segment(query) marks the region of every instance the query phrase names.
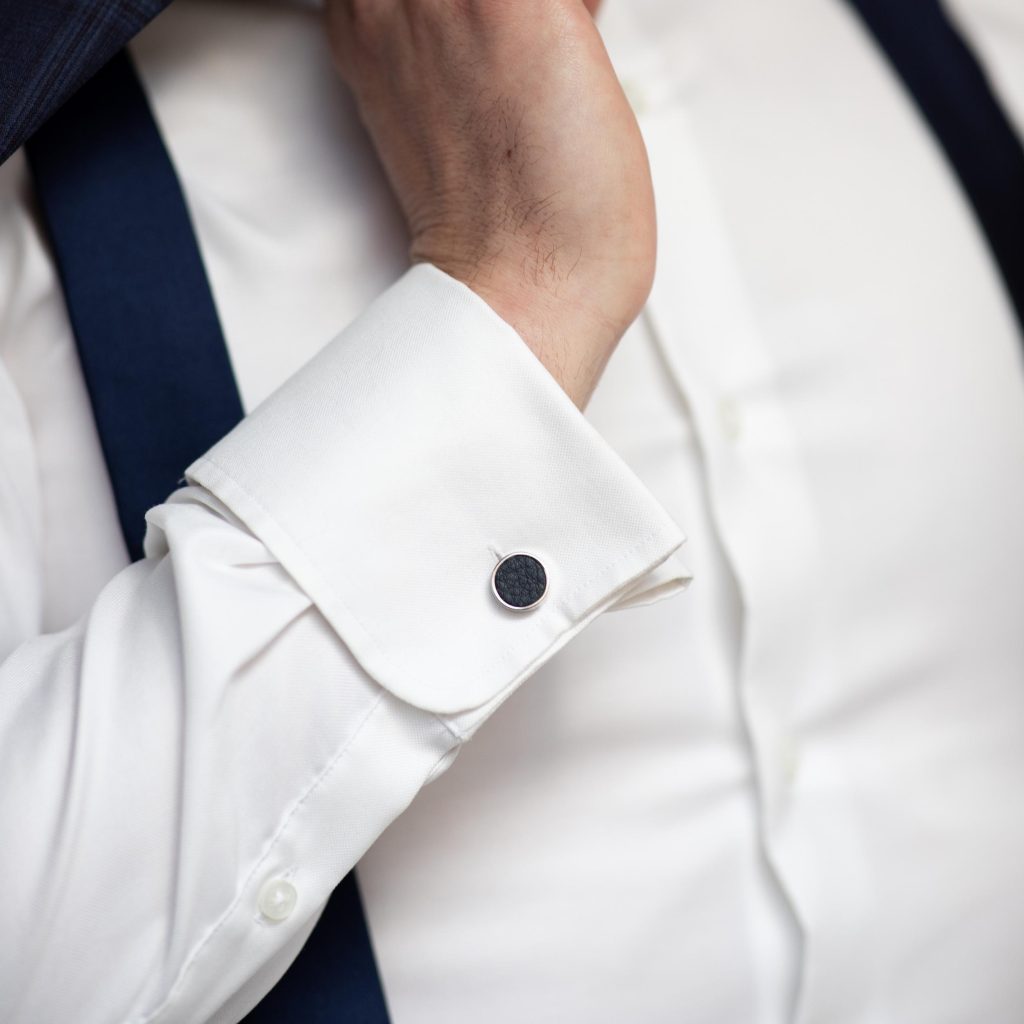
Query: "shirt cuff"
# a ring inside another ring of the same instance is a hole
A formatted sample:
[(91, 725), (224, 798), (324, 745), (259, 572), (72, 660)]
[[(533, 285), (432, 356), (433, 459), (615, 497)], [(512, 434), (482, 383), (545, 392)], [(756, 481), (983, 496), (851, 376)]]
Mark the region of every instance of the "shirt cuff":
[[(370, 677), (399, 698), (424, 710), (446, 715), (478, 708), (510, 690), (601, 611), (644, 603), (680, 590), (690, 576), (676, 556), (685, 536), (652, 495), (584, 417), (516, 332), (470, 289), (431, 265), (414, 266), (344, 331), (187, 471), (186, 478), (212, 492), (257, 535), (315, 603)], [(491, 576), (499, 558), (514, 552), (529, 552), (545, 565), (548, 580), (546, 598), (532, 611), (509, 611), (491, 593)]]

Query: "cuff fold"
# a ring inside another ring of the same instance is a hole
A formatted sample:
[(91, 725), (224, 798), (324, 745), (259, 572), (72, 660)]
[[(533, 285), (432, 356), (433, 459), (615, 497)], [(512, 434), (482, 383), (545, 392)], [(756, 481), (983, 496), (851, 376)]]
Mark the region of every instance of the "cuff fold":
[[(681, 531), (637, 477), (597, 433), (515, 331), (470, 289), (428, 264), (409, 271), (300, 371), (187, 470), (186, 478), (212, 492), (256, 534), (312, 599), (371, 678), (415, 707), (446, 715), (478, 708), (512, 687), (599, 611), (647, 603), (680, 590), (690, 576), (675, 554), (685, 539)], [(518, 613), (502, 606), (491, 593), (490, 577), (499, 558), (516, 551), (533, 554), (547, 569), (547, 594), (536, 608)]]

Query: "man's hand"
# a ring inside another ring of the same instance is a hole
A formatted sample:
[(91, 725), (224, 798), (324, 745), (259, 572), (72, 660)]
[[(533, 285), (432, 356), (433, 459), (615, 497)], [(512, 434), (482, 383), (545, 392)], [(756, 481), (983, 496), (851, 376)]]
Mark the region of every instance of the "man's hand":
[(413, 261), (429, 261), (470, 286), (519, 332), (579, 407), (584, 407), (617, 341), (641, 308), (651, 287), (656, 249), (654, 208), (649, 168), (642, 138), (590, 14), (597, 1), (569, 0), (327, 0), (327, 24), (336, 64), (352, 91), (407, 220)]

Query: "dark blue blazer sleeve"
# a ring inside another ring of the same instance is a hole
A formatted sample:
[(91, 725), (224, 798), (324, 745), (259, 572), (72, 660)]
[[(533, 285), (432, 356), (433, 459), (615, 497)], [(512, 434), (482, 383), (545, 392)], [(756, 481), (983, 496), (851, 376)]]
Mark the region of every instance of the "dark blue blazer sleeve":
[(0, 163), (7, 159), (53, 112), (157, 14), (169, 4), (170, 0), (0, 0)]

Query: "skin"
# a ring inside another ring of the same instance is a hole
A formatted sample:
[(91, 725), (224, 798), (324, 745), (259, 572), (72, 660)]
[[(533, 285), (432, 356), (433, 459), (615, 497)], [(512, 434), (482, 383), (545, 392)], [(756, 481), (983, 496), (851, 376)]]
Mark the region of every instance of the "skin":
[(585, 406), (616, 344), (648, 298), (655, 265), (656, 234), (650, 170), (639, 130), (592, 19), (598, 0), (327, 0), (326, 25), (336, 66), (351, 90), (408, 224), (413, 261), (429, 261), (468, 285), (513, 326), (580, 409)]

